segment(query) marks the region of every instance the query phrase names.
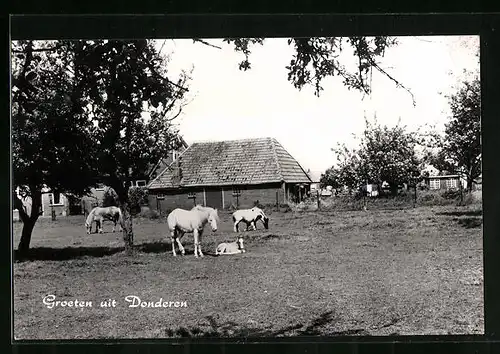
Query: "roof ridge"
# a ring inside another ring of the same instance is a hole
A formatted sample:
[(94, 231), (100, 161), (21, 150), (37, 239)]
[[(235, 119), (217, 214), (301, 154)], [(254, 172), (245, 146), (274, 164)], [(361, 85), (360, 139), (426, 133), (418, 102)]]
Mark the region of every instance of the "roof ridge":
[(207, 143), (213, 143), (232, 142), (251, 141), (265, 141), (274, 138), (268, 137), (258, 137), (256, 138), (250, 138), (234, 139), (214, 140), (193, 140), (191, 144), (190, 145), (194, 144)]
[(146, 187), (146, 188), (150, 188), (151, 185), (158, 179), (165, 174), (166, 171), (171, 169), (171, 167), (177, 160), (183, 156), (185, 152), (191, 148), (192, 144), (191, 145), (187, 145), (189, 146), (174, 160), (167, 166), (166, 166), (164, 170), (157, 175), (154, 179), (150, 181)]
[(277, 167), (278, 174), (282, 182), (283, 180), (284, 182), (284, 178), (279, 160), (277, 154), (276, 148), (276, 144), (274, 143), (278, 143), (275, 138), (268, 138), (268, 142), (269, 141), (272, 148), (273, 154), (274, 159)]

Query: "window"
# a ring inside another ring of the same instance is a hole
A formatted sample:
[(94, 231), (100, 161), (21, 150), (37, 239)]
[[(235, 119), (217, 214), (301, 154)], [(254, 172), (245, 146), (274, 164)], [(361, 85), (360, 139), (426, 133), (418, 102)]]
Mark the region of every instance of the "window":
[(188, 198), (191, 199), (195, 199), (196, 197), (196, 193), (194, 192), (188, 192)]
[(97, 183), (96, 188), (96, 190), (104, 190), (105, 186), (104, 187), (104, 183)]
[(457, 188), (457, 180), (455, 178), (451, 178), (446, 180), (446, 187), (449, 188)]
[(136, 186), (138, 187), (142, 187), (146, 186), (146, 181), (144, 180), (140, 180), (136, 181)]
[(241, 195), (241, 191), (237, 188), (233, 188), (232, 193), (233, 196), (237, 196)]
[(440, 180), (438, 179), (430, 179), (430, 189), (440, 189)]
[(165, 199), (164, 195), (162, 194), (157, 194), (156, 198), (159, 200), (161, 200)]

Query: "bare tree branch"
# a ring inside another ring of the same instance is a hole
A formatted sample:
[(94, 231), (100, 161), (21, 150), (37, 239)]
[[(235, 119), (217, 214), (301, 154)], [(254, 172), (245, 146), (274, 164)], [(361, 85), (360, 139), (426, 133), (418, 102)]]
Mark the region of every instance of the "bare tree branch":
[(413, 105), (415, 108), (416, 104), (416, 101), (414, 96), (412, 92), (398, 81), (394, 78), (377, 64), (374, 60), (370, 58), (369, 60), (373, 67), (375, 67), (378, 71), (386, 76), (396, 84), (396, 86), (401, 88), (408, 92), (411, 96)]
[(154, 75), (162, 80), (166, 81), (172, 85), (175, 86), (181, 90), (188, 92), (189, 92), (189, 89), (185, 87), (179, 85), (171, 81), (170, 79), (162, 77), (159, 73), (157, 73), (155, 69), (151, 63), (143, 56), (144, 59), (152, 73)]
[(222, 47), (217, 46), (206, 41), (202, 39), (198, 38), (193, 38), (193, 42), (198, 42), (203, 44), (209, 46), (219, 49), (222, 49)]

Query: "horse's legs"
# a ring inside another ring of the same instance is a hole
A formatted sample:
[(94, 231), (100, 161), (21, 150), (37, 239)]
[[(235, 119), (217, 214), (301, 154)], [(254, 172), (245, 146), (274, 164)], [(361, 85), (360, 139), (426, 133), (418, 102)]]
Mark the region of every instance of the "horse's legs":
[(176, 230), (175, 229), (171, 231), (171, 239), (172, 249), (172, 253), (174, 257), (176, 256), (175, 245), (176, 234)]
[(113, 220), (114, 224), (113, 225), (112, 231), (114, 234), (116, 226), (116, 221)]
[(198, 237), (198, 247), (199, 255), (200, 257), (204, 257), (204, 254), (202, 253), (201, 246), (202, 237), (203, 233), (203, 228), (200, 232), (199, 230)]
[(249, 231), (249, 228), (252, 223), (247, 221), (245, 221), (246, 223), (246, 231)]
[(199, 239), (199, 233), (198, 229), (194, 229), (193, 233), (194, 239), (194, 255), (197, 259), (198, 257)]
[(185, 256), (185, 250), (181, 242), (181, 240), (182, 236), (183, 238), (184, 232), (180, 232), (180, 234), (178, 234), (177, 238), (176, 238), (179, 250), (183, 256), (184, 254)]
[(238, 228), (238, 224), (239, 224), (241, 220), (237, 220), (234, 224), (234, 232), (239, 232)]

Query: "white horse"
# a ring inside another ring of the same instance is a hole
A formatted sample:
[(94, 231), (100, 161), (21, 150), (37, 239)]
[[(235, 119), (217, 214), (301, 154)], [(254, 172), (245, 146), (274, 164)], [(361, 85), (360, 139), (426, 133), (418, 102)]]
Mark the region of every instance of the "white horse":
[(102, 224), (104, 219), (114, 222), (112, 232), (115, 232), (115, 229), (118, 222), (121, 227), (122, 219), (122, 213), (119, 207), (113, 206), (109, 207), (97, 207), (93, 208), (87, 217), (85, 224), (87, 234), (90, 234), (92, 229), (92, 223), (95, 222), (96, 224), (96, 232), (103, 233)]
[(186, 232), (192, 232), (194, 237), (194, 253), (195, 257), (202, 257), (204, 256), (201, 249), (201, 240), (205, 225), (209, 223), (214, 233), (217, 229), (217, 220), (219, 219), (217, 209), (197, 205), (190, 210), (186, 210), (178, 208), (173, 210), (167, 217), (167, 223), (171, 234), (172, 250), (173, 256), (176, 256), (175, 246), (175, 242), (177, 242), (179, 250), (183, 256), (186, 253), (181, 243), (181, 239)]
[(215, 253), (217, 256), (222, 255), (230, 255), (234, 254), (245, 253), (246, 251), (244, 248), (243, 242), (243, 238), (240, 236), (237, 241), (232, 242), (228, 243), (222, 243), (217, 246), (216, 249)]
[(253, 230), (256, 230), (256, 221), (261, 220), (265, 228), (268, 229), (268, 225), (269, 219), (265, 214), (262, 209), (256, 207), (252, 207), (254, 208), (248, 209), (238, 210), (233, 213), (232, 217), (234, 224), (234, 232), (238, 232), (238, 224), (242, 221), (246, 223), (247, 227), (246, 231), (248, 231), (250, 224), (253, 228)]

